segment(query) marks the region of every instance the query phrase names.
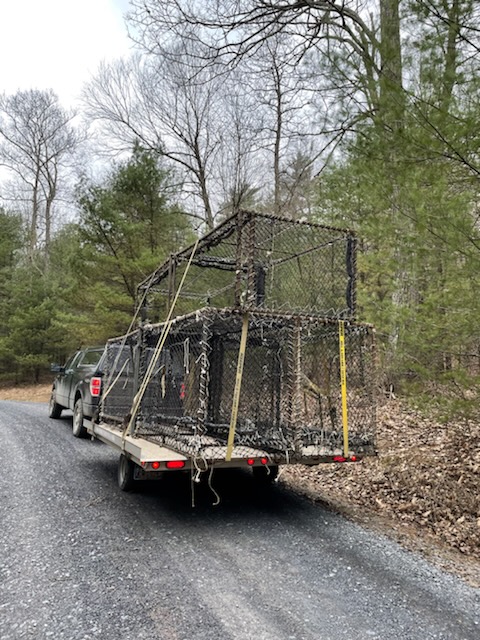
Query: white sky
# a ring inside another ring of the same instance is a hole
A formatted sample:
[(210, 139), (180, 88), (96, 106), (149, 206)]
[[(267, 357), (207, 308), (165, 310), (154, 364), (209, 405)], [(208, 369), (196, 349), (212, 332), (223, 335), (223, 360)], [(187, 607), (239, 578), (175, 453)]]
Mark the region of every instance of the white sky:
[(0, 0), (0, 92), (13, 93), (20, 89), (36, 88), (41, 89), (53, 89), (59, 96), (63, 106), (72, 106), (83, 85), (96, 70), (100, 60), (108, 60), (128, 54), (131, 45), (122, 16), (128, 8), (128, 0)]

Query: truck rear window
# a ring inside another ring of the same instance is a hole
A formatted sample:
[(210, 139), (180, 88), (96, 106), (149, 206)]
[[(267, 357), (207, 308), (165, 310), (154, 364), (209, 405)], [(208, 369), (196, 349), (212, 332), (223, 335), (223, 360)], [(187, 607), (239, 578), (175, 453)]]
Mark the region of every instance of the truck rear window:
[(87, 351), (78, 366), (89, 366), (98, 364), (99, 361), (103, 352), (102, 350), (97, 350), (93, 351)]

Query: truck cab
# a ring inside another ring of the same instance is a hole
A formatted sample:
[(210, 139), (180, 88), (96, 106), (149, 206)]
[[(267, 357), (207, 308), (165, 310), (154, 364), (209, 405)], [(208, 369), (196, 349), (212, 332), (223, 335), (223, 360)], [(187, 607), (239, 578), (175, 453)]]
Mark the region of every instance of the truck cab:
[(49, 406), (49, 416), (54, 419), (60, 418), (64, 409), (69, 409), (73, 411), (73, 434), (77, 437), (82, 437), (86, 435), (86, 431), (83, 425), (83, 418), (92, 418), (98, 406), (101, 389), (101, 362), (105, 350), (103, 346), (98, 347), (89, 347), (79, 350), (69, 358), (65, 365), (61, 366), (56, 364), (50, 368), (57, 374), (52, 386), (52, 391)]

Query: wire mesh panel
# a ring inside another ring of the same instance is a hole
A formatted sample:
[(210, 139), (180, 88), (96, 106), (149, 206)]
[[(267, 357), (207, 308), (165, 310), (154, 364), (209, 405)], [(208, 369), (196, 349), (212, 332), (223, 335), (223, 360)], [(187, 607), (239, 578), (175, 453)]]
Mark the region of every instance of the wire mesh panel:
[[(240, 212), (201, 239), (189, 268), (188, 278), (181, 291), (177, 308), (180, 313), (187, 313), (207, 305), (219, 308), (265, 309), (281, 312), (305, 313), (330, 317), (353, 317), (355, 312), (356, 237), (351, 231), (250, 212)], [(169, 307), (186, 270), (192, 247), (174, 255), (139, 286), (139, 292), (161, 311)]]
[[(107, 373), (111, 388), (103, 404), (104, 417), (115, 416), (116, 421), (126, 423), (132, 409), (133, 397), (143, 381), (148, 382), (132, 426), (134, 434), (153, 437), (179, 451), (196, 456), (225, 445), (229, 434), (244, 314), (236, 309), (205, 308), (174, 321), (165, 335), (165, 324), (146, 326), (130, 336), (124, 347), (118, 339), (108, 344)], [(252, 448), (268, 452), (273, 460), (283, 461), (325, 456), (341, 452), (343, 443), (338, 320), (267, 312), (248, 313), (248, 330), (234, 442), (237, 452), (248, 454)], [(375, 415), (373, 367), (373, 335), (370, 326), (345, 322), (345, 338), (347, 361), (347, 397), (350, 450), (358, 454), (373, 453)], [(160, 354), (155, 351), (163, 334), (165, 341)]]
[(103, 386), (105, 390), (101, 398), (100, 410), (104, 419), (119, 422), (123, 422), (131, 409), (136, 389), (135, 361), (138, 350), (138, 333), (133, 333), (127, 337), (110, 340), (107, 344), (105, 361), (103, 365), (103, 371), (104, 377)]

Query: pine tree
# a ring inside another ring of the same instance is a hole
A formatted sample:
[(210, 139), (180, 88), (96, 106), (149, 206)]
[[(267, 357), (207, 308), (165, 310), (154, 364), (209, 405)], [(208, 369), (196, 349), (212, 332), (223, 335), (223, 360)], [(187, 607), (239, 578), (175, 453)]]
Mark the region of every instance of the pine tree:
[(131, 159), (114, 170), (104, 185), (83, 184), (80, 188), (78, 197), (81, 210), (81, 220), (78, 226), (79, 239), (81, 250), (70, 260), (78, 278), (78, 282), (70, 293), (70, 302), (73, 308), (77, 308), (84, 320), (86, 316), (90, 318), (90, 329), (100, 341), (127, 329), (136, 306), (136, 286), (173, 252), (192, 241), (193, 233), (186, 217), (172, 199), (171, 179), (169, 173), (160, 166), (154, 154), (136, 145)]

